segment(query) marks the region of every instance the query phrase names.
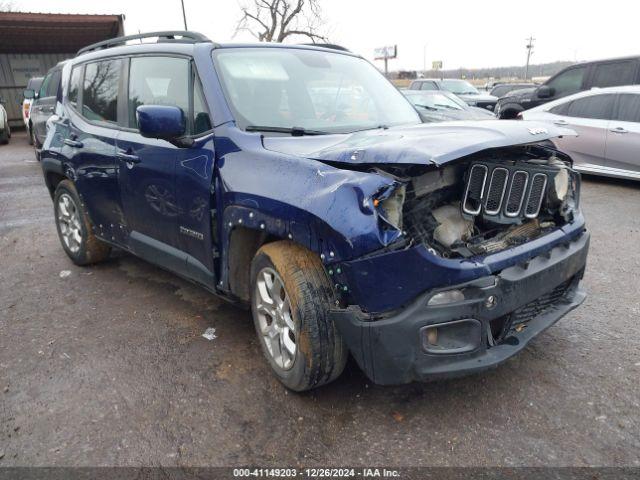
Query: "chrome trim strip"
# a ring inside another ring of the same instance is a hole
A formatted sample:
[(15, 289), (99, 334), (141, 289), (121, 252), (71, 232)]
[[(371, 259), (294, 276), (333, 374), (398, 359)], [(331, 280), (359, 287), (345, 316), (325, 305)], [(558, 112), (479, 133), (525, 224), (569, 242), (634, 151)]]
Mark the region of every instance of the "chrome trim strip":
[[(516, 170), (511, 177), (509, 192), (507, 196), (507, 200), (505, 204), (505, 215), (508, 217), (517, 217), (521, 211), (524, 200), (527, 190), (529, 176), (528, 172), (521, 170)], [(518, 208), (515, 212), (509, 212), (508, 208), (509, 206), (509, 201), (511, 197), (511, 194), (513, 187), (514, 180), (519, 173), (525, 174), (525, 181), (522, 193), (520, 197), (520, 202)]]
[(527, 197), (527, 201), (525, 207), (525, 217), (530, 219), (535, 218), (538, 216), (541, 206), (542, 201), (546, 190), (547, 180), (547, 175), (543, 173), (537, 173), (533, 175), (531, 182), (531, 189), (535, 183), (535, 177), (542, 176), (544, 181), (543, 184), (542, 189), (537, 207), (535, 213), (529, 214), (527, 212), (527, 208), (531, 194), (531, 191), (529, 191), (529, 195)]
[[(464, 212), (470, 215), (478, 215), (482, 208), (482, 201), (488, 173), (488, 166), (481, 164), (474, 164), (471, 168), (468, 179), (462, 206)], [(466, 207), (470, 185), (473, 176), (473, 172), (475, 168), (480, 168), (484, 169), (484, 173), (483, 177), (482, 186), (480, 194), (479, 203), (477, 210), (470, 210)]]
[[(484, 212), (489, 215), (495, 215), (499, 213), (502, 207), (505, 192), (510, 179), (509, 170), (505, 168), (501, 167), (497, 167), (493, 169), (490, 182), (487, 190), (488, 194), (484, 204), (485, 208)], [(506, 176), (503, 187), (498, 206), (495, 210), (489, 210), (486, 204), (489, 198), (491, 191), (493, 180), (495, 173), (499, 170), (506, 172)]]

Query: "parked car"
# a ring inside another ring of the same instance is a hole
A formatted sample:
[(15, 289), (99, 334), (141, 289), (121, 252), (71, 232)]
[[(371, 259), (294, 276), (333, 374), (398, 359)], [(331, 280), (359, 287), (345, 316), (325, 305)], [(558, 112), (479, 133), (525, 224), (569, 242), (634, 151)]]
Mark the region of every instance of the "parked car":
[[(529, 341), (582, 302), (586, 295), (579, 285), (585, 267), (589, 237), (579, 205), (579, 179), (568, 156), (552, 148), (548, 139), (572, 133), (563, 128), (519, 121), (466, 122), (426, 125), (399, 91), (370, 62), (346, 51), (310, 46), (264, 43), (243, 46), (215, 44), (196, 32), (133, 35), (87, 47), (63, 67), (61, 97), (42, 151), (42, 170), (54, 205), (54, 217), (63, 250), (78, 266), (104, 261), (113, 245), (174, 272), (216, 294), (251, 309), (259, 341), (273, 373), (287, 387), (300, 392), (330, 382), (342, 373), (349, 351), (374, 383), (395, 384), (468, 374), (492, 368), (523, 349)], [(124, 44), (128, 41), (154, 38), (159, 42)], [(336, 92), (328, 103), (326, 91)]]
[(486, 109), (493, 111), (498, 98), (491, 95), (481, 93), (472, 85), (467, 80), (453, 79), (419, 79), (412, 82), (409, 87), (409, 90), (441, 90), (448, 91), (456, 95), (466, 102), (468, 105)]
[(570, 95), (596, 87), (601, 88), (636, 84), (640, 84), (640, 56), (581, 63), (566, 68), (550, 78), (540, 86), (513, 91), (498, 101), (495, 112), (498, 117), (504, 119), (514, 119), (521, 112)]
[(29, 80), (23, 93), (22, 112), (23, 121), (27, 132), (29, 145), (33, 145), (33, 133), (31, 128), (30, 115), (30, 109), (36, 94), (39, 90), (44, 77), (31, 77)]
[(475, 107), (471, 107), (458, 97), (446, 91), (410, 90), (403, 90), (402, 92), (417, 110), (423, 122), (436, 122), (458, 120), (487, 120), (496, 118), (493, 113), (487, 110)]
[(37, 158), (40, 159), (40, 152), (47, 134), (47, 122), (54, 112), (61, 80), (62, 69), (65, 62), (60, 62), (48, 71), (42, 82), (38, 91), (32, 92), (25, 89), (24, 96), (28, 99), (33, 99), (30, 110), (28, 129), (31, 141), (34, 144)]
[(8, 143), (11, 136), (11, 130), (9, 124), (8, 118), (8, 114), (4, 106), (4, 101), (0, 96), (0, 144), (4, 144)]
[(501, 83), (494, 86), (490, 91), (490, 95), (500, 98), (508, 94), (513, 91), (522, 89), (535, 87), (535, 83)]
[(638, 155), (640, 151), (640, 86), (627, 86), (592, 90), (572, 95), (524, 112), (520, 115), (526, 119), (542, 121), (562, 126), (567, 126), (578, 133), (577, 137), (571, 136), (552, 140), (559, 149), (571, 155), (574, 160), (574, 168), (585, 173), (640, 180), (640, 159)]

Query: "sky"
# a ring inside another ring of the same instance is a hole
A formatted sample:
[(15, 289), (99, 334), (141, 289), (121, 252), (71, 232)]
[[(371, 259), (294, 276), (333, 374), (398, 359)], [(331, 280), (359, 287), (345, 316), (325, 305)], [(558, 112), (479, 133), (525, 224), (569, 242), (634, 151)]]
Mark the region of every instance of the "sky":
[[(526, 39), (531, 35), (536, 39), (531, 63), (544, 63), (559, 60), (579, 61), (639, 54), (638, 23), (640, 4), (637, 0), (619, 0), (615, 5), (585, 0), (538, 0), (534, 2), (518, 0), (456, 0), (452, 1), (406, 0), (320, 0), (327, 31), (331, 40), (371, 60), (375, 47), (398, 45), (398, 58), (389, 62), (389, 70), (416, 70), (431, 66), (432, 61), (442, 60), (445, 69), (524, 65), (526, 58)], [(124, 13), (126, 34), (158, 30), (175, 30), (183, 28), (180, 0), (12, 0), (14, 10), (38, 12), (77, 13)], [(243, 0), (184, 0), (189, 29), (201, 32), (213, 40), (222, 43), (232, 41), (254, 41), (250, 34), (243, 32), (233, 37)]]

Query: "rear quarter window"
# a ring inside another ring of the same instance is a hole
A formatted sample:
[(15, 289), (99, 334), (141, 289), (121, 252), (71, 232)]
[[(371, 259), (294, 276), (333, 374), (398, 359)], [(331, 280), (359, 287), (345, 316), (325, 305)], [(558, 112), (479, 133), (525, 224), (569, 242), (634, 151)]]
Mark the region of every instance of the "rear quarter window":
[(593, 87), (605, 87), (627, 85), (635, 83), (634, 81), (637, 63), (634, 59), (627, 61), (615, 62), (600, 64), (595, 66), (592, 84)]

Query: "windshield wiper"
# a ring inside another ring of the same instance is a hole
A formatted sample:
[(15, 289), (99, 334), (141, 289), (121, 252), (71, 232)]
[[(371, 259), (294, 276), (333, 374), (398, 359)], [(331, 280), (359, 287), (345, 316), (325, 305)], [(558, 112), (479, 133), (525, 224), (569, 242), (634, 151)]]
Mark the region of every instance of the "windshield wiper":
[(460, 110), (460, 108), (452, 107), (454, 106), (443, 104), (436, 104), (436, 106), (445, 108), (450, 109)]
[(302, 127), (284, 127), (270, 126), (250, 125), (245, 128), (245, 131), (252, 132), (256, 131), (259, 132), (265, 132), (284, 133), (289, 134), (292, 136), (325, 135), (330, 133), (316, 130), (309, 130)]
[(418, 104), (414, 105), (417, 107), (423, 108), (428, 110), (437, 111), (438, 109), (434, 107), (426, 105)]

